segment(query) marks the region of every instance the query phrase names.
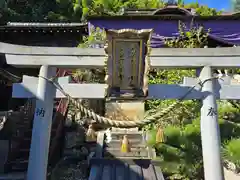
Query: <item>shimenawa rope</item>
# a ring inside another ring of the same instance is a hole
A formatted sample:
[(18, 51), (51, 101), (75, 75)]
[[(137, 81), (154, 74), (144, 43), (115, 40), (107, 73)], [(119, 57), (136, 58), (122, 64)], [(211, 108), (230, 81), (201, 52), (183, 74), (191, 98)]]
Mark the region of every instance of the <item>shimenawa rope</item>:
[(133, 121), (124, 121), (114, 120), (101, 116), (97, 114), (93, 111), (83, 106), (80, 101), (73, 98), (67, 93), (65, 92), (58, 82), (55, 81), (56, 77), (49, 79), (45, 77), (39, 76), (39, 77), (44, 79), (50, 82), (64, 95), (69, 99), (71, 103), (75, 106), (82, 112), (90, 118), (92, 118), (96, 123), (103, 124), (113, 127), (124, 128), (129, 128), (142, 126), (153, 122), (169, 113), (171, 111), (185, 99), (193, 90), (198, 84), (202, 87), (204, 83), (210, 80), (217, 79), (220, 77), (214, 77), (204, 80), (203, 82), (200, 80), (193, 86), (177, 101), (165, 109), (143, 120)]

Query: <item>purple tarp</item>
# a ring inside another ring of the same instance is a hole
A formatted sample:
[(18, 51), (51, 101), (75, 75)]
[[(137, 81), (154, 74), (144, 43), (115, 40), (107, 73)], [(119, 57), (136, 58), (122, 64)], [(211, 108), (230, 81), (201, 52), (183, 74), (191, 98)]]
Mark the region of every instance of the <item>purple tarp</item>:
[[(152, 37), (151, 46), (154, 48), (160, 47), (164, 44), (163, 43), (164, 38), (170, 38), (178, 36), (178, 27), (179, 21), (175, 20), (168, 20), (170, 21), (164, 20), (92, 20), (89, 22), (89, 26), (92, 25), (95, 27), (98, 27), (102, 29), (123, 29), (127, 28), (132, 29), (154, 29), (154, 32)], [(240, 45), (240, 24), (238, 21), (230, 20), (207, 20), (209, 21), (204, 21), (197, 23), (195, 22), (196, 25), (203, 25), (204, 29), (206, 30), (210, 29), (210, 36), (215, 39), (227, 43), (234, 45)], [(185, 23), (188, 28), (190, 23)]]

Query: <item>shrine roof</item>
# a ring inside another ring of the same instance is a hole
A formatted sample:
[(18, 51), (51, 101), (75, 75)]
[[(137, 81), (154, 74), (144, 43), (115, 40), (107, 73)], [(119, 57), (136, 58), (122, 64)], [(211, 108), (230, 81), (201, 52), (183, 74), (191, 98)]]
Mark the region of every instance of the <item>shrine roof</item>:
[(202, 16), (198, 15), (195, 9), (191, 8), (187, 9), (175, 6), (167, 6), (167, 7), (156, 9), (130, 9), (122, 10), (122, 11), (119, 15), (109, 16), (111, 15), (94, 16), (90, 16), (89, 15), (88, 20), (136, 20), (186, 20), (194, 18), (196, 20), (240, 20), (240, 12), (228, 13), (224, 12), (220, 15), (210, 16)]
[(94, 16), (88, 17), (88, 19), (89, 21), (94, 20), (190, 20), (194, 18), (196, 20), (201, 20), (205, 21), (212, 20), (240, 20), (240, 15), (227, 15), (209, 16), (196, 16), (174, 15), (122, 15), (108, 16), (104, 15), (106, 16)]
[(7, 24), (3, 25), (0, 26), (0, 31), (26, 31), (30, 32), (34, 31), (35, 32), (39, 30), (40, 32), (43, 31), (60, 31), (69, 32), (73, 32), (77, 31), (78, 32), (83, 31), (87, 31), (87, 23), (50, 23), (26, 22), (8, 22)]

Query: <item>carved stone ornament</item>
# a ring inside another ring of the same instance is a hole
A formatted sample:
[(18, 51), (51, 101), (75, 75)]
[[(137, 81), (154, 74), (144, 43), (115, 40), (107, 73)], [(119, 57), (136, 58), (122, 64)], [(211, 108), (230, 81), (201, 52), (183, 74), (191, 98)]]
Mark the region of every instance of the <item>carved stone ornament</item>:
[(107, 91), (106, 97), (129, 98), (146, 97), (148, 93), (148, 75), (150, 67), (150, 40), (153, 30), (151, 29), (133, 30), (135, 29), (125, 29), (115, 30), (109, 29), (111, 30), (106, 30), (106, 43), (105, 47), (106, 57), (105, 65), (106, 75), (105, 79), (107, 86)]

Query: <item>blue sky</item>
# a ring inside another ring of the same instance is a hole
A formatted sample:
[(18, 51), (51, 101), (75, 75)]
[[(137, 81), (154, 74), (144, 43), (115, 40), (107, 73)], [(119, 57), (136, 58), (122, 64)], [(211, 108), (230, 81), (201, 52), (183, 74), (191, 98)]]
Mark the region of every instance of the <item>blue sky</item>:
[[(197, 0), (199, 3), (200, 4), (207, 5), (212, 8), (215, 8), (219, 10), (225, 9), (223, 10), (228, 11), (231, 9), (231, 0)], [(188, 0), (184, 0), (186, 4), (187, 3), (192, 2), (196, 2), (196, 0)]]

